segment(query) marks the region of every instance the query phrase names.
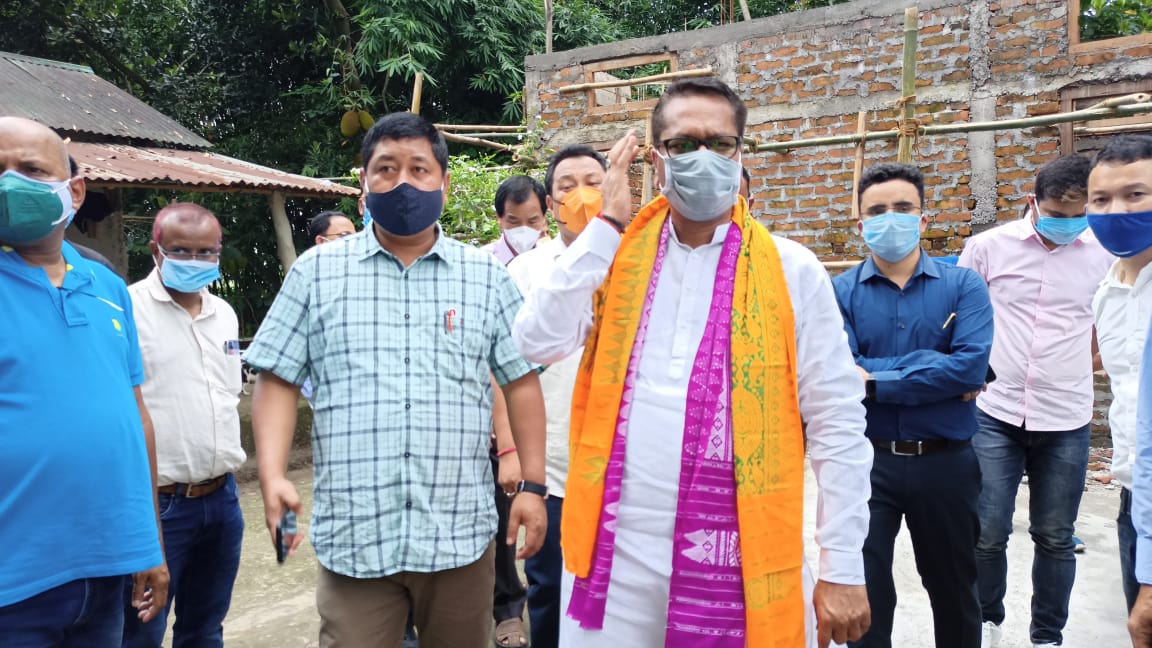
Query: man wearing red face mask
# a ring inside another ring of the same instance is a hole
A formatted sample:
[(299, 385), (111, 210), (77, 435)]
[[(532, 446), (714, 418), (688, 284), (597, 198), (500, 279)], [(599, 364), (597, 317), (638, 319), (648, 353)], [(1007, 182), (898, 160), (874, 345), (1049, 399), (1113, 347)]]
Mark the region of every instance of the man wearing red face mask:
[[(549, 525), (541, 551), (525, 561), (525, 573), (529, 581), (528, 604), (531, 623), (531, 645), (535, 648), (556, 648), (558, 643), (560, 608), (560, 587), (563, 564), (560, 543), (560, 521), (568, 469), (568, 436), (570, 401), (583, 348), (548, 366), (540, 377), (546, 408), (546, 475), (550, 496), (546, 501)], [(606, 161), (602, 155), (586, 145), (569, 145), (552, 156), (545, 177), (548, 205), (558, 223), (559, 237), (539, 243), (535, 248), (516, 257), (507, 268), (522, 294), (529, 295), (538, 279), (549, 275), (558, 258), (592, 218), (600, 212), (602, 199), (600, 187), (604, 179)]]

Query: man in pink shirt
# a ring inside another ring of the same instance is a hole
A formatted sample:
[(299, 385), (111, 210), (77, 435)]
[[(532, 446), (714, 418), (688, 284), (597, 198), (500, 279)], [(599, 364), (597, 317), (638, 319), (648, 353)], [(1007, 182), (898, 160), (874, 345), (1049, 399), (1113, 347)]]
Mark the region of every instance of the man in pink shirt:
[(973, 269), (987, 281), (994, 309), (995, 334), (990, 364), (997, 377), (977, 399), (979, 428), (973, 440), (983, 475), (978, 510), (982, 528), (977, 548), (978, 587), (984, 623), (985, 646), (998, 646), (1003, 620), (1007, 573), (1006, 545), (1011, 532), (1017, 488), (1026, 473), (1030, 492), (1030, 531), (1034, 544), (1031, 638), (1034, 647), (1060, 646), (1076, 569), (1072, 534), (1084, 484), (1093, 403), (1092, 298), (1113, 259), (1087, 229), (1085, 206), (1090, 160), (1073, 155), (1046, 163), (1037, 174), (1034, 195), (1027, 198), (1025, 216), (972, 237), (967, 243), (958, 264)]

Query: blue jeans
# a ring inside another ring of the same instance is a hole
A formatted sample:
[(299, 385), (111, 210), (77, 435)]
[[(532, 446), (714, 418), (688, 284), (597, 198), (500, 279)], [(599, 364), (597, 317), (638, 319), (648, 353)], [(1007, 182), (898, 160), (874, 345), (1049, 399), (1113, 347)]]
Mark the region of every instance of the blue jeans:
[(1122, 488), (1120, 498), (1120, 505), (1117, 518), (1117, 531), (1119, 546), (1119, 553), (1123, 591), (1125, 596), (1128, 612), (1130, 613), (1136, 601), (1140, 587), (1135, 574), (1137, 535), (1132, 522), (1131, 511), (1132, 507), (1131, 492), (1128, 488)]
[(120, 645), (123, 626), (123, 593), (126, 586), (131, 587), (131, 575), (75, 580), (11, 605), (0, 607), (0, 646), (7, 648), (114, 648)]
[(973, 439), (983, 476), (979, 507), (981, 533), (977, 548), (978, 587), (984, 620), (1000, 624), (1005, 619), (1004, 597), (1006, 592), (1007, 566), (1006, 547), (1011, 530), (1017, 491), (1024, 473), (1028, 474), (1030, 534), (1034, 544), (1030, 636), (1033, 643), (1061, 643), (1063, 629), (1067, 620), (1070, 595), (1075, 578), (1076, 564), (1072, 534), (1084, 487), (1090, 432), (1088, 425), (1070, 431), (1050, 432), (1031, 432), (978, 412), (979, 429)]
[(203, 498), (188, 498), (181, 495), (158, 495), (166, 559), (170, 575), (169, 601), (164, 610), (148, 623), (141, 623), (130, 605), (130, 587), (123, 597), (124, 633), (123, 646), (127, 648), (159, 648), (167, 626), (167, 617), (174, 604), (176, 619), (173, 630), (173, 648), (223, 646), (222, 624), (229, 608), (233, 586), (238, 571), (244, 525), (234, 476), (229, 475), (226, 485)]
[(529, 584), (527, 598), (531, 638), (532, 648), (556, 648), (558, 644), (560, 613), (561, 579), (563, 568), (563, 561), (560, 543), (560, 525), (562, 513), (563, 498), (551, 496), (545, 500), (548, 526), (544, 541), (539, 552), (525, 561), (525, 574)]

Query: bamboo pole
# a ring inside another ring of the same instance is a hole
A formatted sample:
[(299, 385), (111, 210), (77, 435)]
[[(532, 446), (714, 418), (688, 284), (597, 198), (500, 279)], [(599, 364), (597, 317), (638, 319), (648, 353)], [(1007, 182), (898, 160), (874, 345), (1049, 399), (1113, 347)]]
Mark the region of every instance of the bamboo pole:
[(913, 122), (915, 114), (916, 72), (916, 51), (918, 39), (918, 8), (910, 7), (905, 10), (902, 82), (902, 96), (901, 101), (903, 109), (902, 132), (899, 139), (897, 161), (901, 163), (911, 163), (912, 150), (915, 134), (911, 132), (910, 126)]
[(645, 137), (645, 153), (643, 157), (642, 176), (642, 188), (641, 186), (642, 197), (641, 204), (647, 205), (652, 199), (651, 185), (652, 177), (651, 155), (647, 152), (651, 151), (652, 141), (652, 133), (651, 116), (646, 120)]
[[(920, 136), (1019, 129), (1048, 126), (1069, 122), (1090, 121), (1152, 113), (1152, 102), (1146, 102), (1099, 108), (1088, 108), (1070, 112), (1006, 120), (922, 126), (920, 130)], [(762, 143), (756, 146), (756, 152), (787, 151), (800, 148), (854, 144), (861, 141), (873, 141), (899, 139), (899, 129), (867, 132), (863, 135), (856, 133), (824, 137)]]
[(415, 78), (413, 91), (411, 112), (416, 115), (420, 115), (420, 108), (423, 80), (424, 76), (422, 72), (417, 72)]
[(546, 29), (546, 53), (552, 53), (553, 49), (553, 0), (544, 0), (545, 25)]
[[(1123, 125), (1100, 127), (1077, 127), (1073, 129), (1073, 133), (1077, 135), (1104, 135), (1120, 133), (1129, 133), (1133, 131), (1135, 124), (1125, 124)], [(1146, 124), (1141, 126), (1147, 128)]]
[[(852, 212), (853, 218), (860, 219), (859, 204), (859, 186), (863, 168), (865, 149), (865, 141), (862, 137), (856, 144), (852, 190)], [(861, 111), (858, 113), (857, 134), (862, 136), (866, 131), (867, 124), (866, 123), (867, 111)]]
[(663, 81), (668, 81), (691, 77), (712, 76), (714, 70), (710, 67), (695, 69), (683, 70), (629, 79), (589, 83), (583, 83), (560, 87), (557, 92), (564, 93), (569, 93), (587, 90), (638, 85)]
[(438, 129), (442, 131), (462, 131), (460, 132), (470, 131), (508, 132), (516, 133), (525, 131), (525, 126), (515, 125), (497, 125), (475, 124), (443, 124), (439, 123), (433, 125)]
[(501, 151), (510, 152), (515, 151), (515, 147), (505, 144), (477, 138), (464, 136), (446, 132), (441, 132), (441, 135), (445, 140), (455, 142), (496, 149)]
[(748, 5), (746, 0), (738, 0), (742, 11), (744, 21), (750, 21), (751, 17)]

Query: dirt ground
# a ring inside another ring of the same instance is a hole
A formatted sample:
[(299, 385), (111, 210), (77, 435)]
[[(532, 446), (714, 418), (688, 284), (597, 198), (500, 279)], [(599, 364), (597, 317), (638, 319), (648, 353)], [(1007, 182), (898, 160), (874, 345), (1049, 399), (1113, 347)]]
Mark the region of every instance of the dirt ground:
[[(318, 619), (315, 608), (316, 561), (310, 545), (305, 541), (299, 553), (282, 566), (278, 566), (263, 521), (262, 504), (256, 482), (250, 481), (240, 485), (247, 530), (244, 543), (241, 567), (234, 593), (232, 609), (225, 624), (225, 645), (237, 648), (303, 648), (317, 645)], [(1078, 559), (1078, 570), (1064, 646), (1115, 648), (1130, 645), (1125, 628), (1125, 609), (1120, 587), (1115, 521), (1119, 490), (1099, 483), (1089, 474), (1076, 531), (1089, 547)], [(1009, 544), (1010, 571), (1003, 648), (1028, 648), (1028, 637), (1031, 557), (1032, 549), (1027, 534), (1027, 485), (1020, 486), (1014, 532)], [(894, 572), (900, 596), (893, 642), (896, 647), (931, 647), (931, 609), (917, 575), (907, 534), (905, 530), (899, 535)], [(809, 561), (815, 566), (816, 548), (811, 538), (815, 506), (815, 484), (809, 471), (806, 530)], [(311, 502), (311, 470), (303, 467), (290, 473), (309, 509)]]

